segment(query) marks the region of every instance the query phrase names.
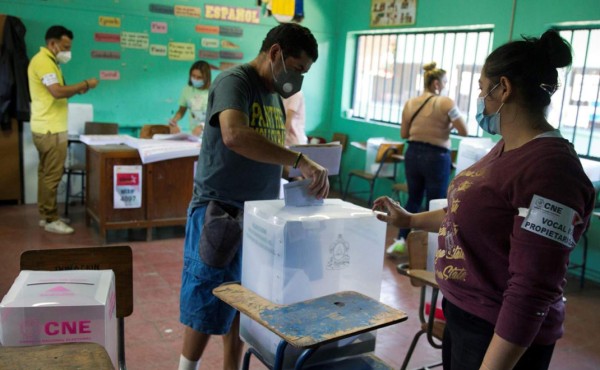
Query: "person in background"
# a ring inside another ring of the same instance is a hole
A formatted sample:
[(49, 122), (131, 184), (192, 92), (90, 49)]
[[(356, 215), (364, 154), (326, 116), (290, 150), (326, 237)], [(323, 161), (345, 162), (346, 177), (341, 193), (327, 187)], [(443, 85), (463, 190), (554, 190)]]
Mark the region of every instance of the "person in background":
[(38, 178), (38, 208), (40, 216), (39, 225), (48, 232), (62, 234), (71, 234), (75, 230), (68, 225), (69, 219), (59, 219), (57, 205), (57, 189), (63, 174), (68, 142), (67, 125), (68, 106), (67, 99), (77, 94), (83, 94), (96, 87), (99, 82), (95, 77), (68, 86), (65, 82), (60, 65), (68, 63), (71, 59), (71, 50), (73, 35), (71, 31), (62, 26), (56, 25), (50, 27), (47, 31), (45, 37), (46, 44), (31, 60), (28, 67), (28, 79), (31, 96), (31, 117), (30, 121), (33, 141), (39, 155)]
[(548, 369), (556, 341), (562, 336), (565, 311), (563, 292), (570, 253), (587, 227), (594, 204), (595, 192), (572, 145), (547, 121), (545, 113), (558, 86), (558, 68), (569, 66), (572, 61), (570, 45), (554, 30), (548, 30), (539, 38), (527, 38), (502, 45), (487, 57), (480, 77), (476, 119), (484, 131), (502, 137), (492, 150), (480, 160), (457, 175), (448, 188), (448, 208), (421, 213), (410, 213), (388, 197), (377, 198), (373, 208), (388, 211), (378, 219), (403, 228), (417, 228), (439, 233), (437, 251), (435, 255), (435, 276), (444, 297), (442, 305), (446, 321), (442, 353), (444, 369), (537, 370)]
[[(408, 147), (405, 154), (405, 175), (408, 188), (408, 199), (405, 207), (408, 212), (417, 212), (421, 210), (424, 197), (428, 208), (429, 200), (445, 198), (451, 172), (450, 137), (451, 130), (455, 129), (460, 136), (467, 136), (467, 127), (458, 108), (453, 100), (446, 96), (441, 95), (445, 89), (447, 82), (446, 71), (436, 67), (436, 62), (431, 62), (423, 67), (424, 71), (424, 89), (421, 95), (407, 101), (402, 112), (401, 137), (408, 140)], [(386, 249), (389, 255), (404, 253), (404, 245), (409, 229), (401, 229), (396, 240)]]
[(189, 208), (184, 247), (184, 260), (180, 301), (180, 321), (185, 326), (182, 351), (179, 366), (180, 370), (195, 370), (211, 335), (223, 335), (224, 369), (238, 369), (243, 345), (239, 337), (239, 314), (231, 307), (212, 295), (212, 290), (223, 282), (241, 280), (241, 252), (243, 207), (245, 201), (276, 199), (279, 194), (282, 165), (288, 165), (299, 169), (304, 177), (312, 179), (308, 188), (309, 192), (318, 198), (326, 197), (329, 190), (327, 170), (303, 154), (285, 148), (285, 112), (281, 98), (289, 97), (301, 89), (303, 74), (307, 73), (318, 56), (317, 42), (309, 29), (294, 23), (283, 23), (270, 30), (263, 41), (258, 56), (250, 62), (222, 71), (214, 82), (209, 93), (206, 124), (194, 182), (193, 196)]
[(283, 103), (285, 108), (286, 118), (285, 127), (286, 125), (286, 132), (285, 145), (287, 146), (301, 144), (308, 144), (308, 139), (305, 132), (305, 109), (304, 96), (301, 90), (299, 92), (286, 99), (283, 99)]
[(211, 83), (211, 72), (210, 65), (204, 61), (196, 61), (190, 68), (187, 85), (183, 89), (179, 101), (179, 109), (169, 121), (169, 126), (171, 134), (180, 133), (182, 130), (178, 124), (189, 108), (190, 111), (189, 127), (184, 128), (184, 131), (196, 136), (201, 136), (204, 127), (205, 121), (209, 90)]

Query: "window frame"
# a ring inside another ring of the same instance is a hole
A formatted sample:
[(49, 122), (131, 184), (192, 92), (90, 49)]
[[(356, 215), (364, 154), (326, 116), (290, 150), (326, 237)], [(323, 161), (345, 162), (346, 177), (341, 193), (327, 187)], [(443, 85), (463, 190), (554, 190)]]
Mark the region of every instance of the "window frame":
[[(482, 69), (486, 56), (493, 50), (494, 26), (487, 24), (481, 25), (446, 28), (416, 28), (408, 30), (395, 29), (376, 32), (360, 32), (355, 34), (355, 45), (352, 78), (350, 89), (350, 108), (346, 118), (364, 121), (368, 123), (390, 125), (400, 128), (402, 110), (407, 100), (421, 94), (423, 90), (422, 65), (435, 60), (438, 67), (447, 70), (448, 86), (452, 91), (449, 95), (458, 105), (471, 133), (477, 136), (482, 136), (482, 131), (474, 120), (476, 105), (478, 72)], [(391, 66), (391, 73), (385, 67), (382, 74), (380, 59), (390, 48), (390, 44), (394, 44), (393, 57), (388, 56), (387, 66)], [(461, 97), (465, 84), (462, 75), (469, 70), (476, 72), (470, 74), (470, 79), (467, 83), (469, 94), (465, 97)], [(465, 49), (475, 41), (475, 50), (467, 59)], [(389, 94), (378, 103), (377, 96), (382, 95)], [(368, 85), (360, 81), (366, 77), (370, 80)], [(441, 51), (436, 50), (437, 44), (441, 40)], [(371, 113), (378, 109), (383, 112), (375, 114)], [(372, 37), (370, 45), (365, 41)], [(401, 44), (404, 51), (398, 51)], [(380, 50), (376, 56), (373, 50)], [(387, 73), (391, 74), (391, 78), (386, 78)], [(408, 86), (408, 92), (403, 91)]]

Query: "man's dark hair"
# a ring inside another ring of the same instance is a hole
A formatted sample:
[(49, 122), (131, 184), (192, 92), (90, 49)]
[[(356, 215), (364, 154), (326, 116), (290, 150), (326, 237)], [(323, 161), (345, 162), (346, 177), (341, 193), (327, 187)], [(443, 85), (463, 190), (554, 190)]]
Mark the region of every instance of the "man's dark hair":
[(303, 50), (314, 63), (318, 57), (318, 47), (317, 42), (309, 29), (298, 24), (294, 23), (283, 23), (271, 29), (268, 33), (263, 41), (260, 52), (266, 52), (275, 44), (279, 44), (283, 51), (284, 56), (290, 56), (296, 58), (300, 57)]
[(66, 36), (70, 39), (73, 40), (73, 32), (64, 27), (59, 25), (54, 25), (49, 28), (46, 33), (45, 38), (46, 42), (47, 42), (52, 39), (61, 40), (62, 36)]

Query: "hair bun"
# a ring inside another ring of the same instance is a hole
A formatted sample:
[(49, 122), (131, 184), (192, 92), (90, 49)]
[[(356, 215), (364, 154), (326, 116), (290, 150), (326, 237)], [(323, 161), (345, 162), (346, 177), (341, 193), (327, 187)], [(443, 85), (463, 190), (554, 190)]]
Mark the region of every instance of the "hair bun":
[(437, 64), (434, 61), (429, 63), (423, 66), (423, 70), (427, 71), (431, 71), (434, 70)]
[(551, 29), (544, 33), (539, 40), (534, 41), (534, 42), (541, 52), (547, 59), (554, 68), (560, 68), (568, 66), (572, 63), (572, 56), (571, 47), (569, 43), (561, 37), (557, 31)]

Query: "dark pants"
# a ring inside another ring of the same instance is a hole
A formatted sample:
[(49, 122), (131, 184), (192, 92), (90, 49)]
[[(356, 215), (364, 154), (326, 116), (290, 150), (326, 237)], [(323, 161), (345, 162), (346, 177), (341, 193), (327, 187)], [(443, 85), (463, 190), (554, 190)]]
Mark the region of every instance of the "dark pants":
[[(442, 352), (444, 370), (478, 370), (494, 333), (494, 325), (461, 309), (444, 299), (442, 303), (444, 314), (447, 320), (444, 333)], [(555, 345), (536, 345), (532, 344), (523, 355), (513, 370), (544, 370), (548, 369)]]
[[(425, 197), (427, 202), (426, 208), (429, 208), (429, 200), (436, 199), (446, 198), (451, 168), (451, 157), (448, 149), (421, 142), (416, 142), (410, 141), (405, 156), (405, 175), (408, 187), (408, 199), (404, 207), (408, 212), (414, 213), (421, 212), (422, 204)], [(411, 229), (401, 229), (399, 232), (399, 237), (406, 238)]]

